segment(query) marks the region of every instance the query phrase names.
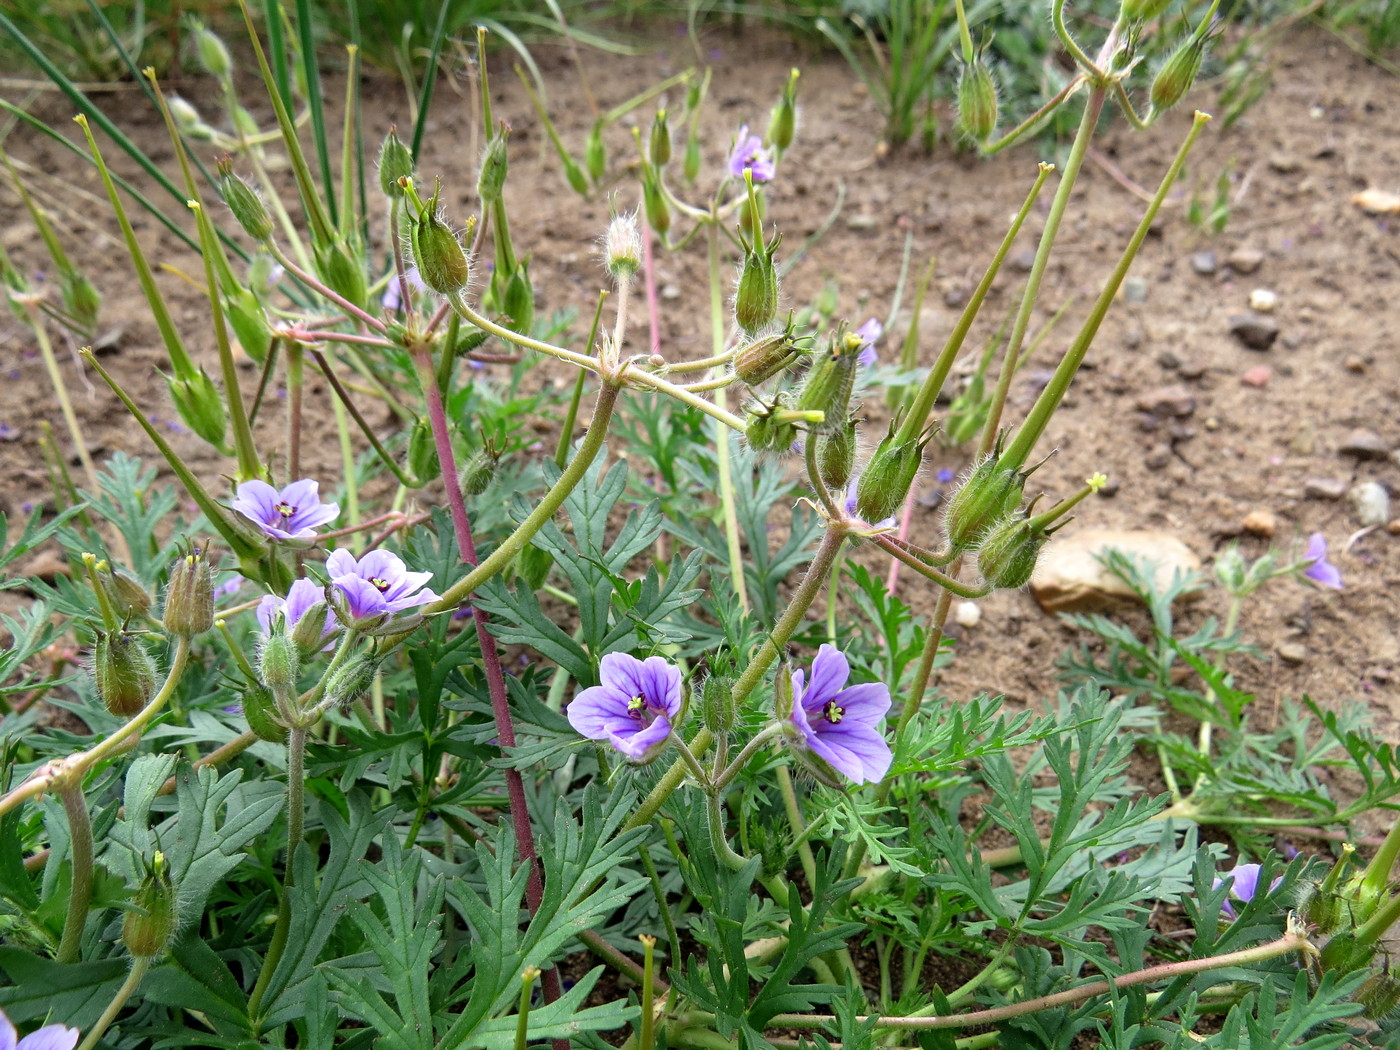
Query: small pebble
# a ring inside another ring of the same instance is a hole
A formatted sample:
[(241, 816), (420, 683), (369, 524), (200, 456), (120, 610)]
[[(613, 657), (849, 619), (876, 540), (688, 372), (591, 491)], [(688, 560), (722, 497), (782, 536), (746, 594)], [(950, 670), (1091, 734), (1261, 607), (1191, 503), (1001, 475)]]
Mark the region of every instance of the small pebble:
[(1363, 528), (1386, 525), (1390, 519), (1390, 496), (1384, 485), (1373, 481), (1357, 483), (1348, 493), (1348, 499), (1355, 521)]
[(1265, 538), (1273, 537), (1277, 528), (1277, 517), (1269, 510), (1255, 510), (1246, 515), (1241, 523), (1243, 530), (1251, 534)]
[(662, 287), (660, 294), (661, 298), (668, 300), (675, 300), (680, 298), (681, 293), (679, 287), (674, 284), (668, 283)]
[(1120, 490), (1121, 486), (1120, 482), (1116, 477), (1112, 477), (1102, 486), (1097, 490), (1097, 496), (1101, 498), (1112, 498), (1116, 496)]
[(1284, 662), (1292, 664), (1301, 664), (1307, 659), (1307, 650), (1301, 643), (1291, 642), (1285, 642), (1279, 644), (1276, 648), (1278, 655)]
[(1259, 365), (1249, 369), (1241, 375), (1240, 380), (1242, 384), (1249, 387), (1262, 389), (1268, 385), (1272, 377), (1272, 370), (1267, 365)]
[(1303, 423), (1288, 441), (1288, 448), (1291, 453), (1302, 456), (1312, 456), (1315, 446), (1315, 431), (1311, 424)]
[(1270, 318), (1254, 311), (1250, 311), (1230, 316), (1229, 325), (1231, 334), (1247, 347), (1254, 350), (1264, 351), (1270, 349), (1279, 334), (1279, 325)]
[(1394, 535), (1400, 535), (1400, 519), (1392, 519), (1386, 526), (1387, 533)]
[(1344, 361), (1344, 366), (1348, 371), (1358, 374), (1363, 374), (1366, 370), (1366, 361), (1357, 355), (1349, 355)]
[(1251, 274), (1258, 270), (1264, 261), (1264, 254), (1256, 248), (1242, 246), (1237, 248), (1227, 257), (1226, 264), (1238, 274)]
[(1277, 294), (1271, 290), (1262, 288), (1252, 290), (1249, 297), (1249, 305), (1251, 309), (1263, 313), (1272, 313), (1277, 305)]
[(1194, 272), (1200, 275), (1207, 276), (1213, 275), (1217, 272), (1218, 266), (1216, 256), (1213, 251), (1203, 251), (1195, 254), (1191, 257), (1191, 266)]
[(957, 604), (954, 616), (956, 624), (969, 629), (976, 627), (980, 621), (982, 614), (982, 610), (976, 602), (970, 601), (962, 601)]
[(1200, 379), (1207, 371), (1207, 365), (1203, 360), (1195, 359), (1187, 359), (1180, 362), (1177, 371), (1182, 378), (1191, 380)]
[(853, 232), (866, 232), (873, 231), (878, 226), (878, 219), (874, 214), (867, 212), (860, 212), (851, 215), (846, 222), (847, 228)]
[(1145, 458), (1144, 463), (1147, 469), (1155, 471), (1164, 469), (1172, 461), (1172, 450), (1170, 445), (1165, 443), (1159, 443), (1152, 448)]
[(1169, 416), (1174, 417), (1183, 417), (1191, 415), (1196, 410), (1196, 399), (1190, 391), (1180, 386), (1174, 385), (1159, 388), (1141, 395), (1136, 402), (1138, 409), (1159, 417)]
[(1379, 460), (1388, 458), (1392, 447), (1375, 431), (1368, 428), (1359, 428), (1352, 431), (1338, 449), (1341, 454), (1355, 456), (1360, 459)]
[(1036, 250), (1027, 248), (1020, 251), (1013, 255), (1009, 260), (1011, 267), (1015, 270), (1022, 272), (1028, 272), (1033, 268), (1036, 255)]
[(1313, 478), (1304, 482), (1304, 494), (1306, 498), (1320, 500), (1340, 500), (1347, 492), (1347, 482), (1341, 479), (1331, 478)]

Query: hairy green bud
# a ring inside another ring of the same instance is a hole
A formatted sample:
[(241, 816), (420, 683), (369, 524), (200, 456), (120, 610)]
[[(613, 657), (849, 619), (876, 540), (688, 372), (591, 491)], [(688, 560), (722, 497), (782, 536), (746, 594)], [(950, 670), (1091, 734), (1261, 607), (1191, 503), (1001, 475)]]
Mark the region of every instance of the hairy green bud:
[(191, 25), (195, 38), (196, 50), (200, 64), (209, 74), (221, 80), (227, 79), (231, 75), (232, 65), (230, 53), (221, 38), (200, 21), (193, 20)]
[(101, 581), (117, 615), (126, 620), (144, 616), (153, 604), (153, 597), (141, 582), (124, 570), (109, 568), (100, 574)]
[(1206, 45), (1206, 39), (1194, 33), (1176, 49), (1159, 70), (1151, 85), (1150, 100), (1155, 110), (1164, 111), (1176, 105), (1193, 85), (1201, 66)]
[(651, 164), (658, 169), (665, 166), (672, 157), (672, 145), (666, 109), (662, 108), (657, 111), (652, 124), (648, 142), (649, 148), (648, 155)]
[(795, 68), (790, 71), (789, 78), (778, 101), (771, 114), (765, 141), (780, 150), (786, 150), (791, 144), (794, 138), (796, 118), (795, 95), (797, 81), (800, 74)]
[(1395, 1013), (1400, 1004), (1400, 982), (1388, 974), (1374, 973), (1365, 980), (1355, 994), (1355, 999), (1363, 1005), (1363, 1016), (1372, 1021), (1383, 1021)]
[(261, 740), (273, 743), (286, 743), (289, 728), (280, 721), (280, 715), (272, 692), (266, 687), (260, 684), (252, 684), (244, 690), (242, 701), (242, 710), (250, 730)]
[(1000, 589), (1018, 589), (1028, 583), (1033, 574), (1040, 552), (1049, 536), (1037, 531), (1024, 515), (1017, 514), (1005, 519), (987, 533), (978, 549), (978, 570), (987, 582)]
[(312, 604), (292, 626), (288, 633), (302, 660), (311, 659), (327, 645), (326, 625), (327, 603), (323, 599)]
[(532, 330), (535, 311), (535, 302), (533, 286), (529, 278), (528, 259), (520, 260), (506, 282), (501, 304), (503, 311), (510, 319), (510, 326), (513, 330), (528, 335)]
[(771, 242), (765, 243), (757, 239), (750, 245), (746, 245), (745, 260), (740, 274), (735, 301), (735, 318), (743, 329), (751, 334), (769, 325), (776, 316), (779, 296), (778, 276), (773, 258), (782, 236), (776, 233)]
[(84, 274), (70, 268), (65, 268), (60, 275), (60, 290), (63, 303), (75, 323), (82, 329), (91, 332), (97, 324), (101, 301), (100, 292)]
[(122, 938), (128, 950), (137, 958), (152, 958), (163, 953), (175, 932), (178, 908), (176, 891), (165, 855), (158, 849), (149, 864), (143, 864), (145, 871), (132, 900), (132, 906), (125, 914), (122, 926)]
[(489, 443), (485, 443), (471, 454), (461, 472), (460, 483), (463, 492), (473, 496), (483, 494), (494, 477), (501, 453)]
[(243, 288), (233, 294), (224, 296), (222, 300), (225, 315), (239, 344), (247, 355), (257, 364), (265, 363), (272, 337), (272, 331), (261, 303), (251, 289)]
[(832, 338), (826, 351), (813, 354), (813, 359), (797, 395), (797, 409), (804, 411), (822, 411), (825, 422), (814, 427), (819, 430), (829, 429), (843, 424), (849, 417), (849, 410), (862, 343), (860, 339), (842, 327)]
[(580, 195), (586, 195), (589, 189), (587, 179), (581, 167), (570, 157), (563, 157), (563, 163), (566, 179), (571, 188)]
[(732, 681), (724, 676), (711, 675), (704, 683), (701, 689), (701, 704), (703, 723), (717, 738), (732, 731), (735, 719), (735, 708), (732, 695)]
[(189, 553), (177, 559), (171, 571), (164, 606), (163, 623), (167, 631), (177, 636), (192, 637), (210, 629), (213, 625), (214, 609), (212, 570), (201, 549), (193, 548)]
[(455, 295), (466, 287), (470, 275), (468, 259), (456, 235), (437, 214), (438, 192), (422, 206), (412, 227), (411, 240), (413, 256), (421, 278), (427, 287), (440, 294)]
[(151, 656), (137, 636), (123, 631), (115, 631), (110, 633), (98, 632), (93, 658), (93, 674), (98, 694), (109, 712), (120, 717), (130, 717), (138, 713), (154, 696), (156, 689), (156, 669)]
[(256, 242), (264, 242), (270, 238), (274, 230), (273, 221), (267, 208), (255, 189), (233, 171), (231, 158), (226, 156), (219, 159), (216, 166), (218, 173), (218, 188), (222, 198), (245, 233)]
[(773, 404), (767, 404), (756, 398), (745, 406), (746, 424), (745, 439), (751, 448), (760, 452), (789, 452), (799, 433), (794, 423), (784, 418), (788, 410), (788, 396), (785, 392), (779, 394)]
[(210, 376), (201, 368), (184, 376), (172, 376), (167, 378), (168, 389), (176, 411), (187, 426), (196, 434), (211, 445), (222, 448), (227, 424), (226, 408), (222, 394)]
[(734, 359), (734, 371), (737, 377), (750, 386), (756, 386), (782, 373), (794, 362), (803, 350), (803, 346), (795, 336), (792, 322), (791, 317), (782, 332), (767, 335), (752, 341), (738, 350)]
[(411, 151), (397, 136), (396, 127), (391, 127), (381, 146), (378, 161), (378, 172), (381, 190), (390, 200), (404, 197), (406, 193), (402, 180), (414, 178), (414, 164)]
[(367, 300), (367, 289), (364, 265), (364, 256), (358, 237), (353, 235), (347, 238), (336, 235), (330, 242), (313, 244), (313, 248), (318, 274), (332, 290), (354, 305), (364, 308)]
[(640, 269), (642, 261), (642, 241), (635, 211), (613, 216), (604, 239), (604, 259), (606, 267), (613, 276), (621, 280), (627, 280)]
[(517, 573), (532, 591), (537, 590), (545, 583), (554, 564), (553, 554), (532, 543), (527, 543), (517, 555), (516, 566)]
[(1319, 954), (1319, 960), (1323, 969), (1335, 971), (1340, 974), (1350, 973), (1369, 966), (1376, 952), (1375, 942), (1362, 942), (1352, 930), (1336, 933), (1321, 950)]
[(998, 117), (998, 103), (996, 83), (988, 66), (979, 56), (969, 65), (964, 66), (960, 74), (957, 93), (958, 120), (961, 130), (971, 140), (980, 143), (986, 141), (995, 130)]
[(874, 524), (895, 515), (906, 499), (922, 461), (923, 451), (931, 436), (931, 432), (916, 438), (901, 442), (896, 439), (898, 419), (892, 421), (889, 430), (862, 472), (857, 488), (856, 512), (864, 521)]
[(424, 417), (418, 417), (409, 435), (406, 460), (408, 469), (417, 483), (424, 484), (439, 473), (439, 461), (435, 441), (430, 422)]
[(351, 657), (337, 669), (333, 671), (325, 681), (324, 696), (331, 702), (345, 708), (369, 691), (378, 670), (379, 661), (367, 654), (362, 652)]
[(1169, 7), (1172, 0), (1123, 0), (1121, 7), (1121, 13), (1127, 21), (1149, 21), (1158, 17)]
[(649, 170), (643, 178), (643, 195), (644, 209), (648, 223), (651, 227), (663, 240), (671, 227), (671, 217), (670, 208), (659, 182), (659, 176)]
[(508, 171), (508, 127), (503, 124), (488, 140), (482, 157), (477, 184), (478, 194), (485, 207), (500, 201)]
[(843, 493), (848, 485), (853, 472), (856, 447), (856, 421), (848, 418), (844, 424), (834, 427), (820, 438), (817, 448), (817, 461), (821, 482), (834, 492)]
[(296, 645), (290, 637), (283, 632), (285, 625), (266, 638), (261, 646), (258, 669), (259, 678), (275, 695), (286, 695), (295, 689), (300, 673), (300, 654)]
[(584, 162), (588, 174), (595, 183), (602, 179), (606, 171), (606, 149), (602, 135), (602, 122), (598, 121), (593, 124), (585, 144)]
[(687, 139), (682, 168), (684, 176), (688, 181), (693, 183), (697, 178), (701, 168), (702, 158), (700, 141), (697, 134), (692, 132)]
[(1025, 475), (1017, 470), (1000, 467), (998, 454), (994, 453), (978, 463), (970, 475), (949, 500), (944, 516), (944, 527), (950, 544), (957, 550), (967, 550), (977, 546), (984, 535), (1019, 508), (1024, 491)]

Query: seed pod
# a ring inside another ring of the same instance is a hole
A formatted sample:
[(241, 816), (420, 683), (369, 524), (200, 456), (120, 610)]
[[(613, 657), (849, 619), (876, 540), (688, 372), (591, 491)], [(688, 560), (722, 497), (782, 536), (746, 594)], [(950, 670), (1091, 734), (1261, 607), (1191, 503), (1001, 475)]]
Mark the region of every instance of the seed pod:
[(153, 603), (153, 596), (135, 577), (123, 570), (109, 568), (101, 574), (100, 578), (117, 615), (126, 620), (144, 616)]
[(594, 122), (585, 145), (585, 166), (589, 175), (596, 184), (606, 172), (606, 150), (602, 136), (602, 122)]
[(370, 689), (378, 669), (378, 660), (363, 652), (353, 656), (326, 679), (324, 693), (327, 700), (346, 708)]
[(1018, 514), (1005, 519), (985, 535), (978, 549), (978, 570), (987, 582), (1000, 589), (1018, 589), (1028, 583), (1034, 571), (1040, 551), (1047, 540), (1047, 535), (1034, 527), (1024, 515)]
[(284, 632), (270, 634), (263, 642), (259, 655), (258, 673), (260, 681), (276, 695), (288, 694), (296, 688), (300, 672), (300, 656), (296, 644)]
[(769, 325), (776, 316), (779, 296), (779, 282), (773, 256), (781, 241), (781, 235), (775, 235), (772, 241), (766, 244), (759, 240), (747, 247), (745, 259), (740, 275), (735, 302), (735, 317), (742, 328), (751, 334)]
[(201, 549), (193, 548), (190, 553), (178, 559), (172, 568), (164, 605), (163, 622), (167, 631), (177, 636), (192, 637), (210, 629), (213, 625), (214, 609), (212, 571)]
[(227, 79), (231, 74), (232, 63), (229, 51), (221, 38), (201, 22), (194, 20), (191, 24), (195, 37), (197, 54), (201, 65), (208, 73), (221, 80)]
[(863, 471), (857, 486), (856, 513), (865, 521), (872, 524), (881, 522), (897, 513), (907, 497), (922, 460), (923, 451), (928, 441), (927, 436), (896, 443), (896, 425), (892, 423), (889, 431), (878, 447)]
[(244, 691), (242, 701), (242, 711), (250, 729), (261, 740), (273, 743), (285, 743), (288, 736), (288, 728), (279, 721), (280, 714), (271, 691), (260, 684), (252, 684)]
[(425, 417), (418, 417), (409, 435), (407, 457), (407, 466), (414, 479), (422, 485), (439, 473), (439, 460), (430, 422)]
[(671, 222), (670, 208), (665, 196), (660, 187), (658, 179), (653, 173), (649, 172), (643, 178), (643, 194), (644, 210), (648, 224), (663, 240), (670, 228)]
[(138, 958), (150, 958), (160, 955), (170, 942), (177, 924), (177, 896), (165, 855), (157, 849), (133, 896), (132, 906), (125, 914), (122, 927), (123, 941), (132, 955)]
[(998, 104), (996, 84), (989, 68), (979, 55), (970, 65), (963, 66), (958, 85), (958, 118), (960, 128), (969, 139), (979, 143), (988, 139), (995, 130), (998, 116)]
[(944, 514), (944, 528), (950, 543), (956, 550), (967, 550), (977, 546), (979, 540), (994, 526), (1018, 509), (1023, 495), (1025, 476), (1018, 471), (1000, 467), (997, 455), (993, 454), (981, 461), (950, 499)]
[(1201, 66), (1206, 44), (1206, 39), (1194, 33), (1172, 53), (1154, 78), (1150, 91), (1151, 103), (1156, 110), (1164, 111), (1176, 105), (1192, 86)]
[(782, 332), (770, 334), (750, 342), (736, 353), (734, 360), (734, 373), (747, 385), (756, 386), (782, 373), (797, 359), (802, 348), (793, 334), (794, 330), (790, 322)]
[(832, 491), (844, 492), (852, 476), (856, 446), (856, 420), (848, 418), (845, 424), (836, 426), (820, 438), (817, 450), (818, 468), (822, 482)]
[(138, 637), (123, 631), (107, 633), (98, 632), (93, 659), (93, 671), (97, 692), (109, 712), (120, 717), (130, 717), (138, 713), (154, 696), (156, 688), (156, 670), (152, 658)]
[(424, 284), (433, 291), (447, 295), (455, 295), (467, 286), (469, 275), (469, 264), (465, 253), (457, 237), (437, 215), (437, 193), (422, 207), (412, 227), (411, 239), (413, 256)]
[(818, 430), (830, 429), (842, 424), (849, 418), (851, 397), (853, 392), (861, 343), (859, 339), (843, 329), (832, 338), (827, 351), (813, 355), (813, 360), (797, 396), (797, 409), (804, 411), (821, 411), (826, 422), (813, 426)]
[(226, 156), (217, 162), (219, 193), (246, 234), (256, 242), (269, 240), (274, 229), (273, 221), (266, 206), (256, 191), (244, 180), (232, 171), (232, 159)]
[(385, 196), (391, 199), (403, 198), (406, 194), (402, 179), (412, 179), (414, 175), (414, 165), (411, 151), (397, 136), (396, 127), (391, 127), (381, 146), (378, 162), (378, 171), (381, 189)]
[(657, 111), (652, 124), (649, 139), (649, 159), (651, 164), (658, 169), (665, 166), (669, 161), (672, 155), (672, 145), (666, 109), (662, 108)]
[(175, 408), (182, 421), (197, 435), (210, 444), (221, 448), (223, 444), (227, 419), (224, 399), (210, 376), (201, 368), (184, 376), (171, 376), (167, 378), (168, 389)]
[(508, 171), (508, 128), (504, 124), (488, 140), (481, 162), (477, 186), (479, 196), (484, 206), (488, 206), (500, 200)]

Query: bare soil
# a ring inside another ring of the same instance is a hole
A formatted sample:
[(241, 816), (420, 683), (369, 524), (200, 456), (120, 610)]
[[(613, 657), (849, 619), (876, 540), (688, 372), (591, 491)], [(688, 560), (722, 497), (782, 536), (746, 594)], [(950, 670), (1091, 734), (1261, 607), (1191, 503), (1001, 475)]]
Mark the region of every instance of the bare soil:
[[(1247, 607), (1240, 627), (1263, 655), (1234, 664), (1242, 686), (1258, 693), (1255, 718), (1269, 719), (1282, 698), (1309, 695), (1326, 705), (1367, 704), (1385, 736), (1396, 736), (1400, 538), (1382, 527), (1359, 537), (1346, 501), (1306, 496), (1309, 479), (1400, 485), (1397, 457), (1362, 458), (1339, 451), (1357, 427), (1377, 431), (1386, 450), (1400, 445), (1400, 320), (1394, 304), (1400, 277), (1400, 221), (1364, 215), (1349, 199), (1365, 187), (1399, 190), (1400, 148), (1393, 121), (1400, 95), (1396, 80), (1318, 30), (1286, 37), (1274, 55), (1274, 88), (1231, 129), (1207, 128), (1193, 155), (1188, 176), (1133, 268), (1136, 301), (1117, 301), (1043, 447), (1060, 451), (1034, 478), (1052, 496), (1067, 495), (1096, 470), (1119, 482), (1117, 495), (1081, 505), (1076, 526), (1167, 529), (1208, 562), (1229, 542), (1255, 556), (1270, 542), (1242, 529), (1252, 511), (1275, 515), (1273, 543), (1287, 551), (1313, 531), (1326, 534), (1347, 586), (1339, 593), (1280, 582)], [(787, 304), (809, 303), (829, 278), (839, 281), (841, 308), (855, 323), (890, 308), (906, 232), (913, 232), (913, 271), (936, 255), (937, 273), (922, 319), (921, 361), (931, 360), (1044, 159), (1060, 159), (1027, 147), (981, 162), (941, 144), (933, 154), (880, 149), (881, 115), (838, 57), (808, 53), (788, 39), (725, 29), (707, 32), (708, 60), (715, 66), (702, 185), (712, 185), (738, 125), (761, 125), (791, 66), (802, 67), (799, 137), (769, 191), (769, 215), (793, 247), (820, 226), (844, 187), (846, 208), (784, 284)], [(1185, 132), (1191, 105), (1211, 109), (1208, 87), (1146, 133), (1110, 122), (1081, 176), (1037, 310), (1036, 328), (1072, 299), (1065, 317), (1014, 387), (1009, 418), (1018, 420), (1106, 277), (1144, 206), (1129, 182), (1153, 189)], [(159, 375), (166, 358), (92, 171), (74, 156), (18, 126), (5, 141), (105, 298), (104, 327), (122, 333), (103, 361), (209, 479), (228, 468), (177, 426)], [(502, 54), (492, 72), (496, 111), (513, 125), (509, 199), (518, 250), (531, 253), (541, 312), (571, 306), (588, 316), (602, 278), (594, 250), (613, 205), (576, 197), (546, 157), (542, 131)], [(987, 689), (1022, 705), (1055, 695), (1054, 659), (1077, 634), (1041, 612), (1027, 592), (1002, 592), (982, 601), (982, 622), (957, 634), (957, 657), (939, 684), (955, 700)], [(46, 501), (49, 486), (38, 444), (43, 423), (67, 449), (67, 436), (32, 336), (20, 322), (0, 319), (0, 509), (15, 511)], [(580, 149), (594, 111), (610, 107), (690, 62), (687, 42), (665, 28), (656, 52), (625, 59), (583, 51), (586, 87), (566, 47), (537, 46), (564, 139)], [(471, 211), (476, 151), (470, 98), (441, 89), (421, 171), (444, 176), (444, 205), (459, 222)], [(663, 354), (674, 361), (707, 353), (704, 259), (693, 253), (658, 260)], [(123, 449), (156, 464), (157, 455), (102, 384), (65, 352), (62, 364), (95, 455)], [(156, 160), (173, 168), (165, 133), (136, 91), (103, 94), (103, 104)], [(1231, 320), (1258, 288), (1276, 293), (1279, 337), (1268, 351), (1250, 350), (1230, 333)], [(199, 293), (165, 272), (159, 278), (197, 355), (216, 371), (206, 308)], [(1234, 173), (1228, 228), (1213, 237), (1187, 223), (1185, 200), (1193, 185), (1208, 196), (1227, 164)], [(364, 89), (368, 138), (412, 120), (395, 81), (369, 73)], [(43, 268), (41, 253), (13, 190), (0, 186), (0, 236), (18, 264)], [(969, 345), (976, 351), (1018, 301), (1022, 273), (1003, 273)], [(1196, 402), (1190, 414), (1162, 421), (1138, 409), (1140, 400), (1167, 386), (1181, 386)], [(178, 243), (141, 215), (137, 229), (158, 259), (198, 273)], [(334, 463), (327, 410), (308, 441), (310, 468)], [(68, 103), (46, 93), (32, 101), (33, 111), (66, 130)], [(935, 468), (963, 469), (964, 451), (932, 452), (923, 494), (937, 487)], [(906, 575), (900, 591), (918, 610), (931, 610), (936, 594)], [(910, 538), (937, 543), (937, 510), (919, 509)], [(1215, 592), (1183, 614), (1189, 626), (1225, 607)], [(1240, 274), (1225, 261), (1239, 248), (1260, 254), (1258, 269)], [(1048, 191), (1016, 250), (1032, 248), (1050, 198)], [(259, 424), (262, 447), (276, 449), (280, 441), (275, 417)], [(615, 165), (631, 153), (630, 134), (608, 141)], [(615, 206), (633, 207), (636, 182), (621, 179)], [(1266, 386), (1247, 386), (1240, 377), (1261, 364), (1269, 369)], [(1192, 256), (1214, 251), (1216, 273), (1196, 273)], [(173, 86), (198, 101), (209, 87), (194, 80)], [(907, 319), (881, 344), (888, 360), (907, 323)], [(629, 349), (642, 350), (646, 327), (638, 323)], [(308, 404), (326, 406), (326, 390), (315, 387)]]

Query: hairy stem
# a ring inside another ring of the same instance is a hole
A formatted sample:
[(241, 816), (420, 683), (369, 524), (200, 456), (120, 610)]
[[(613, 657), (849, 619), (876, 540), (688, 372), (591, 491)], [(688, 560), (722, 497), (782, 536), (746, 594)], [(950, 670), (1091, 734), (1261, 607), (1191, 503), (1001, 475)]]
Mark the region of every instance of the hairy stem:
[(82, 777), (78, 775), (65, 782), (59, 792), (69, 822), (72, 860), (72, 879), (66, 919), (56, 959), (61, 964), (78, 962), (80, 945), (93, 887), (93, 843), (91, 822), (82, 788)]

